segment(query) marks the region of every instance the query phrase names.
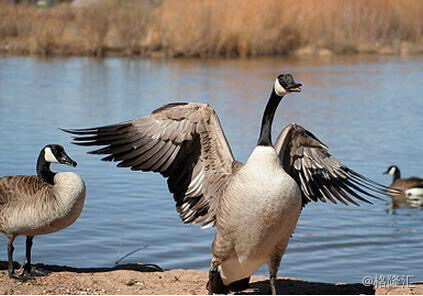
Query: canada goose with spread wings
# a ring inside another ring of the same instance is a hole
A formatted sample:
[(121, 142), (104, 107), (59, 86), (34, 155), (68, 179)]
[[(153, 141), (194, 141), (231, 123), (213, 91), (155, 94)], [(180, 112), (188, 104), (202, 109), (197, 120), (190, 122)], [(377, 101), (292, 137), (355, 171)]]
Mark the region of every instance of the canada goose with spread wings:
[(95, 128), (63, 130), (74, 135), (74, 143), (84, 146), (104, 146), (88, 153), (108, 155), (102, 160), (119, 162), (117, 167), (129, 167), (133, 170), (158, 172), (167, 178), (168, 187), (176, 202), (177, 211), (184, 223), (199, 223), (205, 227), (216, 226), (216, 234), (212, 246), (212, 256), (208, 287), (209, 293), (223, 293), (228, 291), (228, 286), (234, 283), (248, 284), (248, 279), (262, 264), (267, 263), (269, 268), (271, 291), (276, 294), (275, 282), (279, 264), (295, 227), (302, 208), (308, 202), (317, 200), (355, 204), (359, 201), (369, 202), (364, 196), (376, 198), (385, 194), (386, 188), (351, 170), (328, 154), (327, 147), (312, 134), (298, 125), (292, 124), (285, 128), (273, 147), (271, 136), (271, 127), (277, 106), (285, 95), (301, 91), (301, 84), (296, 83), (291, 73), (277, 76), (263, 115), (259, 138), (256, 146), (245, 164), (235, 160), (214, 109), (209, 104), (189, 103), (174, 103), (162, 106), (143, 118)]

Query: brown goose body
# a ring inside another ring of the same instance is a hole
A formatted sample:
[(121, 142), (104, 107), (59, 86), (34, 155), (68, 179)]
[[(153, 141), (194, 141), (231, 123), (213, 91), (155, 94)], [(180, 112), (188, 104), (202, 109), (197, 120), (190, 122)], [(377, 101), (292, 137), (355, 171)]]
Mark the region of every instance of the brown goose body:
[[(4, 233), (8, 239), (8, 269), (9, 277), (18, 280), (26, 280), (35, 276), (46, 275), (46, 273), (31, 266), (31, 252), (34, 236), (59, 231), (74, 223), (80, 215), (85, 201), (85, 183), (78, 175), (72, 172), (65, 172), (55, 173), (50, 170), (50, 163), (61, 163), (76, 166), (75, 162), (66, 154), (62, 146), (55, 144), (51, 144), (44, 147), (40, 152), (37, 163), (37, 176), (6, 176), (0, 178), (0, 233)], [(15, 274), (13, 263), (13, 254), (14, 250), (13, 243), (18, 235), (26, 235), (26, 255), (23, 274), (19, 275)]]
[(400, 179), (394, 180), (390, 186), (390, 187), (398, 189), (404, 192), (412, 188), (416, 188), (419, 187), (423, 188), (423, 179), (416, 177), (409, 177), (411, 178)]
[(393, 180), (389, 188), (399, 190), (401, 194), (390, 194), (393, 202), (393, 206), (396, 207), (403, 203), (411, 206), (418, 207), (423, 206), (423, 179), (417, 177), (401, 178), (401, 172), (397, 166), (390, 166), (385, 173), (393, 176)]
[(9, 176), (0, 178), (0, 231), (6, 234), (15, 236), (22, 235), (32, 236), (51, 233), (61, 230), (74, 223), (81, 213), (84, 204), (85, 196), (85, 187), (84, 183), (80, 177), (73, 173), (57, 173), (54, 178), (56, 180), (54, 185), (48, 184), (36, 176)]

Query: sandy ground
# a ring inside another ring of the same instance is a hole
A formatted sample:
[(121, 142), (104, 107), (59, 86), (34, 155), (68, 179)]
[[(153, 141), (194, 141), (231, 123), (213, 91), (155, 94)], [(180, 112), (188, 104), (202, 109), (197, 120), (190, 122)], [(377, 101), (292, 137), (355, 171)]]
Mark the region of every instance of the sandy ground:
[[(36, 278), (25, 282), (17, 282), (8, 278), (6, 262), (0, 262), (0, 294), (73, 294), (82, 295), (107, 294), (206, 294), (207, 272), (195, 270), (187, 270), (179, 269), (162, 271), (157, 265), (140, 265), (136, 264), (122, 265), (112, 268), (77, 268), (61, 266), (36, 265), (50, 272), (49, 276)], [(380, 295), (403, 294), (423, 294), (423, 284), (415, 284), (408, 288), (396, 288), (376, 289), (359, 284), (337, 284), (313, 282), (284, 278), (278, 278), (278, 294), (376, 294)], [(268, 280), (263, 276), (252, 276), (250, 288), (238, 294), (266, 294), (270, 292)]]

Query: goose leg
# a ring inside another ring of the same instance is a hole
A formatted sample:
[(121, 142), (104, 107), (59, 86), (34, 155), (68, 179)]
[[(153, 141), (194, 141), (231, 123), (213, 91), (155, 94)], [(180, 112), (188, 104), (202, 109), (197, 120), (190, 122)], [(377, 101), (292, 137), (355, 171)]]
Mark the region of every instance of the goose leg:
[(211, 267), (209, 271), (209, 280), (207, 284), (208, 293), (209, 295), (218, 294), (227, 294), (227, 288), (224, 284), (219, 272), (218, 268), (221, 264), (222, 260), (214, 256), (213, 256), (211, 264)]
[(26, 255), (25, 259), (24, 270), (22, 274), (22, 276), (45, 276), (49, 273), (45, 271), (32, 266), (31, 263), (31, 253), (33, 242), (33, 236), (27, 236), (26, 239)]
[(277, 295), (276, 290), (277, 274), (279, 267), (281, 259), (281, 255), (277, 254), (273, 254), (275, 255), (272, 255), (271, 259), (268, 265), (270, 278), (270, 282), (271, 294), (273, 295)]
[(13, 259), (13, 255), (14, 249), (13, 244), (15, 237), (13, 236), (8, 236), (8, 274), (10, 278), (13, 278), (15, 274), (14, 271)]
[(219, 269), (219, 267), (234, 250), (233, 246), (232, 241), (227, 239), (225, 232), (217, 227), (216, 235), (213, 241), (212, 246), (212, 257), (211, 264), (209, 272), (209, 280), (207, 284), (207, 287), (209, 295), (216, 294), (227, 294), (229, 291), (229, 286), (224, 285)]
[(21, 281), (25, 281), (29, 279), (30, 279), (30, 277), (19, 275), (16, 274), (14, 269), (13, 260), (13, 256), (14, 248), (13, 243), (15, 239), (15, 236), (11, 235), (9, 236), (8, 234), (8, 272), (9, 278)]
[(276, 275), (270, 275), (270, 280), (271, 294), (273, 295), (277, 295), (276, 290)]

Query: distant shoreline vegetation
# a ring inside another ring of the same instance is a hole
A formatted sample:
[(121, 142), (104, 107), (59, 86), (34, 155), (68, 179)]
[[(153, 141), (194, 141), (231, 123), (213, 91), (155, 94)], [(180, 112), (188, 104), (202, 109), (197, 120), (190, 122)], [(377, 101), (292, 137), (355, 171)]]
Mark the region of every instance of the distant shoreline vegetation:
[(97, 0), (75, 1), (71, 3), (61, 3), (48, 8), (40, 8), (24, 4), (15, 5), (7, 0), (0, 0), (0, 53), (26, 55), (79, 55), (102, 56), (110, 55), (156, 57), (250, 57), (287, 55), (323, 55), (364, 53), (387, 54), (414, 54), (423, 53), (423, 1), (417, 0), (247, 0)]

